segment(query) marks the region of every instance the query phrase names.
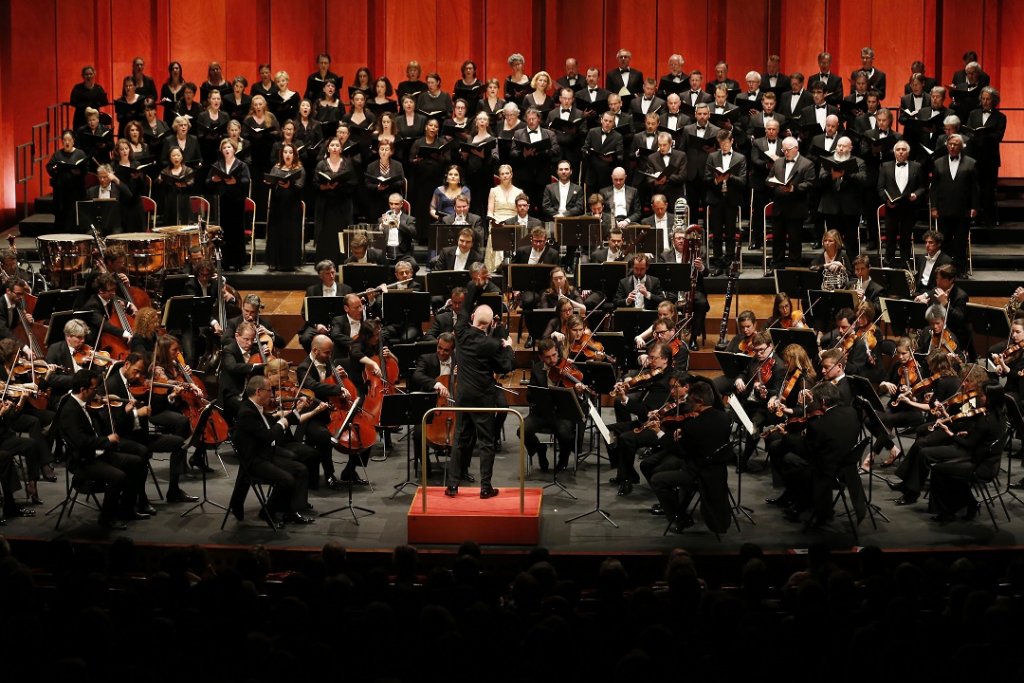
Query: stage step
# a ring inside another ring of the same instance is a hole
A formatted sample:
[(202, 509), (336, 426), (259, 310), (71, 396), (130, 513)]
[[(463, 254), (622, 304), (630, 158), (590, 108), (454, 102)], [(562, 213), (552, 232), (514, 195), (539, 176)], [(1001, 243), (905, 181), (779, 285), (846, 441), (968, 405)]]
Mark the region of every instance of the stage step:
[[(443, 487), (417, 487), (408, 512), (408, 542), (412, 544), (457, 544), (471, 538), (481, 544), (531, 546), (539, 543), (543, 494), (542, 488), (525, 488), (524, 503), (521, 512), (519, 489), (507, 486), (499, 487), (500, 494), (495, 498), (480, 499), (478, 487), (464, 486), (455, 497), (447, 497)], [(423, 511), (423, 495), (427, 497), (427, 511)]]

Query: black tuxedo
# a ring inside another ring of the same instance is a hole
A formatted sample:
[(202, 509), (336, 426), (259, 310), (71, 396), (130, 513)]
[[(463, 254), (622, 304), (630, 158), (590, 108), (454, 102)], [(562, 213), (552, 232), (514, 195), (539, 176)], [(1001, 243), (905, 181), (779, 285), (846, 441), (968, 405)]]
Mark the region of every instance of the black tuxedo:
[(53, 372), (48, 379), (42, 380), (40, 386), (45, 386), (52, 389), (51, 394), (54, 402), (71, 390), (72, 384), (72, 376), (74, 372), (74, 363), (71, 351), (66, 341), (62, 340), (47, 346), (46, 360), (47, 364), (57, 365), (59, 369)]
[[(585, 209), (585, 199), (583, 195), (583, 187), (570, 181), (567, 195), (564, 216), (579, 216), (583, 214)], [(557, 181), (545, 186), (542, 197), (542, 206), (545, 217), (553, 220), (558, 212), (560, 204), (560, 185)]]
[(810, 75), (807, 79), (806, 86), (808, 91), (812, 90), (815, 83), (821, 83), (826, 97), (830, 101), (843, 99), (844, 93), (844, 87), (843, 82), (840, 76), (831, 72), (823, 78), (821, 72)]
[[(791, 91), (787, 91), (778, 97), (777, 111), (791, 120), (800, 118), (802, 111), (809, 106), (813, 106), (813, 100), (808, 90), (802, 90), (796, 98), (793, 98)], [(784, 133), (784, 129), (779, 132)]]
[[(433, 268), (437, 270), (454, 270), (458, 248), (458, 246), (450, 246), (442, 249), (433, 262)], [(466, 259), (465, 271), (475, 262), (482, 262), (483, 257), (480, 251), (472, 247)]]
[(642, 111), (643, 95), (637, 95), (629, 105), (629, 111), (632, 116), (634, 128), (636, 130), (642, 130), (644, 126), (644, 117), (648, 114), (655, 113), (660, 114), (661, 110), (667, 105), (664, 99), (656, 95), (652, 99), (646, 113)]
[[(674, 137), (678, 138), (679, 132), (686, 126), (694, 122), (691, 118), (681, 110), (674, 114), (670, 113), (667, 109), (664, 109), (659, 116), (659, 128), (664, 129), (673, 134)], [(676, 116), (675, 128), (670, 127), (668, 119), (672, 116)]]
[(14, 331), (20, 328), (20, 323), (18, 315), (14, 306), (9, 305), (6, 293), (0, 295), (0, 339), (16, 339)]
[[(307, 466), (296, 460), (293, 453), (283, 445), (287, 433), (280, 423), (271, 416), (264, 417), (261, 410), (249, 399), (243, 399), (232, 427), (232, 441), (242, 466), (237, 476), (229, 507), (236, 512), (241, 510), (248, 487), (247, 475), (266, 481), (274, 486), (267, 505), (271, 513), (305, 512), (309, 483)], [(294, 424), (298, 420), (291, 414), (288, 421)]]
[[(594, 127), (599, 125), (599, 117), (596, 112), (600, 110), (606, 110), (608, 95), (611, 94), (609, 90), (599, 87), (595, 89), (595, 98), (592, 102), (590, 93), (588, 88), (585, 86), (577, 91), (574, 96), (574, 105), (583, 112), (587, 120), (588, 126)], [(593, 112), (592, 116), (587, 116), (587, 112)]]
[(555, 162), (561, 158), (561, 152), (557, 138), (554, 132), (547, 128), (539, 127), (535, 131), (540, 134), (541, 141), (549, 141), (550, 149), (542, 152), (538, 152), (531, 156), (525, 156), (525, 151), (530, 143), (530, 135), (528, 127), (524, 127), (516, 131), (512, 136), (513, 144), (511, 155), (511, 162), (518, 182), (529, 197), (534, 205), (539, 205), (539, 198), (553, 171)]
[(936, 270), (941, 266), (954, 263), (953, 259), (949, 254), (944, 251), (939, 251), (926, 283), (921, 281), (924, 273), (924, 268), (926, 264), (926, 254), (919, 254), (914, 256), (915, 271), (918, 279), (916, 283), (917, 287), (916, 294), (933, 291), (936, 285)]
[[(305, 297), (319, 297), (324, 296), (324, 285), (320, 282), (318, 282), (306, 288), (305, 293)], [(353, 292), (352, 288), (348, 285), (343, 283), (338, 283), (336, 287), (336, 292), (335, 296), (341, 297)]]
[[(631, 223), (635, 223), (640, 220), (641, 212), (637, 188), (627, 185), (624, 186), (625, 200), (627, 213), (624, 217)], [(615, 214), (614, 199), (614, 186), (606, 186), (601, 189), (599, 193), (604, 201), (604, 212), (617, 220), (622, 217)]]
[[(236, 341), (232, 339), (229, 343), (224, 344), (221, 356), (221, 371), (219, 377), (219, 384), (221, 403), (228, 417), (232, 418), (238, 409), (241, 396), (248, 378), (253, 374), (262, 374), (264, 367), (249, 363), (249, 354), (243, 354)], [(250, 353), (254, 351), (254, 348), (250, 348)]]
[(705, 199), (708, 209), (707, 225), (712, 237), (712, 248), (709, 257), (729, 261), (734, 253), (738, 212), (747, 199), (747, 167), (746, 158), (738, 152), (732, 151), (728, 168), (730, 173), (726, 182), (721, 184), (715, 184), (716, 170), (723, 167), (723, 155), (721, 151), (716, 151), (708, 156), (703, 173), (706, 190)]
[(703, 90), (695, 92), (689, 89), (688, 89), (679, 94), (684, 105), (695, 108), (697, 104), (706, 103), (710, 104), (714, 102), (714, 98), (713, 95)]
[[(132, 199), (133, 194), (127, 183), (121, 183), (111, 182), (109, 189), (111, 198), (119, 200), (127, 201)], [(100, 185), (94, 185), (86, 189), (87, 199), (96, 199), (99, 197)]]
[[(995, 223), (995, 191), (1001, 160), (1000, 146), (1005, 134), (1007, 119), (1005, 114), (997, 110), (986, 112), (980, 108), (972, 111), (968, 117), (967, 126), (975, 131), (973, 154), (976, 160), (979, 189), (980, 210), (985, 223)], [(987, 122), (983, 122), (985, 113), (989, 114)]]
[[(225, 324), (222, 336), (222, 343), (226, 345), (233, 341), (237, 328), (244, 320), (244, 315), (240, 314), (239, 315), (228, 319)], [(273, 341), (275, 348), (282, 348), (286, 345), (286, 341), (275, 331), (271, 322), (265, 318), (260, 318), (259, 322), (273, 337)]]
[(686, 179), (689, 200), (695, 205), (703, 204), (704, 198), (704, 169), (709, 153), (708, 149), (717, 149), (717, 136), (721, 129), (713, 124), (708, 123), (704, 131), (703, 141), (699, 147), (691, 146), (692, 138), (697, 138), (698, 129), (696, 123), (692, 123), (685, 126), (682, 130), (678, 146), (685, 151), (687, 158)]
[[(844, 465), (844, 460), (858, 440), (861, 424), (856, 409), (850, 406), (838, 405), (831, 408), (823, 415), (807, 423), (807, 466), (792, 470), (787, 477), (787, 490), (801, 509), (812, 506), (817, 520), (826, 521), (832, 517), (833, 481)], [(856, 509), (860, 510), (863, 503), (863, 490), (854, 470), (854, 481), (846, 480)]]
[[(876, 90), (879, 94), (879, 101), (884, 100), (886, 95), (886, 73), (874, 67), (870, 73), (868, 79), (868, 90)], [(863, 69), (857, 69), (852, 72), (850, 78), (852, 92), (857, 76)]]
[[(912, 231), (918, 215), (922, 209), (927, 209), (926, 192), (927, 194), (926, 175), (920, 165), (913, 161), (907, 161), (907, 183), (902, 193), (896, 181), (896, 161), (888, 161), (881, 165), (876, 184), (878, 200), (887, 205), (885, 210), (886, 230), (886, 258), (892, 260), (896, 258), (896, 247), (898, 241), (900, 258), (904, 260), (910, 258)], [(892, 197), (904, 197), (890, 207), (886, 194)], [(917, 200), (912, 202), (909, 198), (911, 194), (917, 194)]]
[(688, 168), (687, 155), (680, 150), (669, 150), (667, 165), (661, 153), (656, 151), (648, 156), (646, 160), (647, 170), (652, 173), (660, 173), (659, 178), (644, 177), (651, 193), (661, 193), (665, 195), (670, 206), (674, 206), (677, 199), (686, 195), (686, 189), (684, 182), (687, 176), (691, 175)]
[(638, 96), (642, 93), (644, 77), (642, 72), (635, 69), (629, 68), (623, 71), (619, 68), (615, 68), (608, 71), (606, 75), (606, 88), (612, 93), (620, 94), (623, 87), (628, 91), (628, 95), (622, 95), (623, 99), (627, 100), (631, 97)]
[[(815, 180), (815, 171), (814, 164), (804, 156), (798, 155), (794, 162), (788, 184), (793, 187), (793, 192), (785, 192), (782, 186), (775, 186), (773, 193), (775, 226), (775, 236), (773, 242), (775, 262), (790, 260), (799, 261), (801, 253), (801, 231), (809, 210), (808, 199)], [(787, 162), (784, 157), (779, 157), (773, 166), (770, 178), (785, 182)]]
[(852, 173), (847, 172), (841, 177), (833, 180), (830, 170), (823, 165), (818, 172), (818, 182), (821, 192), (818, 207), (818, 213), (826, 218), (830, 227), (839, 230), (848, 251), (855, 257), (859, 254), (857, 232), (861, 212), (865, 208), (862, 203), (864, 188), (868, 186), (866, 168), (863, 160), (856, 157), (850, 157), (858, 169)]
[(728, 100), (732, 102), (741, 90), (739, 82), (734, 79), (728, 78), (722, 81), (710, 81), (706, 84), (705, 89), (706, 92), (713, 97), (716, 90), (719, 85), (725, 85), (728, 91)]
[[(372, 247), (367, 247), (366, 256), (365, 254), (366, 263), (378, 265), (387, 265), (387, 260), (384, 253)], [(347, 256), (344, 260), (344, 264), (357, 263), (352, 256)]]
[[(474, 233), (474, 242), (473, 247), (478, 250), (483, 248), (485, 244), (485, 231), (483, 218), (477, 214), (469, 212), (465, 215), (466, 226), (472, 229)], [(456, 219), (455, 215), (446, 215), (442, 216), (441, 223), (448, 225), (454, 225)]]
[(963, 272), (967, 265), (967, 242), (972, 210), (977, 210), (980, 206), (980, 197), (975, 160), (961, 153), (958, 171), (955, 178), (951, 175), (950, 156), (943, 156), (935, 160), (930, 190), (932, 207), (937, 213), (937, 228), (945, 236), (944, 249), (948, 251), (959, 271)]
[(104, 333), (111, 334), (118, 338), (122, 337), (124, 331), (109, 321), (117, 316), (112, 307), (113, 299), (108, 303), (104, 303), (97, 294), (93, 294), (87, 301), (81, 310), (91, 313), (85, 321), (90, 326), (90, 340), (95, 340), (101, 327)]
[(584, 160), (584, 177), (586, 185), (591, 188), (603, 187), (610, 183), (612, 170), (623, 162), (624, 145), (623, 138), (617, 131), (613, 130), (605, 134), (599, 126), (588, 131), (582, 149)]
[[(530, 230), (537, 227), (543, 227), (543, 223), (539, 219), (532, 216), (527, 216), (526, 228)], [(514, 216), (502, 221), (501, 225), (510, 226), (514, 226), (521, 225), (520, 220), (518, 216)], [(530, 250), (528, 246), (526, 250)]]

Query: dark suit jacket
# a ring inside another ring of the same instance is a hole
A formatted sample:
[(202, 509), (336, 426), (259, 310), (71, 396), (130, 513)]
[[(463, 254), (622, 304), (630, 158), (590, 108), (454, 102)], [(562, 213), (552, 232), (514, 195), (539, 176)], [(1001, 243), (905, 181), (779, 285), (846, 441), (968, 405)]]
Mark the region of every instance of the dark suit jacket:
[(1000, 144), (1004, 137), (1007, 123), (1007, 117), (1002, 111), (992, 110), (987, 123), (982, 124), (984, 111), (978, 108), (968, 115), (967, 126), (973, 129), (985, 131), (980, 134), (975, 134), (976, 148), (976, 159), (979, 164), (986, 164), (996, 167), (1001, 166)]
[[(234, 341), (234, 337), (237, 327), (244, 321), (244, 316), (241, 314), (227, 320), (225, 324), (222, 336), (222, 343), (226, 345)], [(285, 346), (286, 342), (274, 329), (273, 325), (265, 318), (261, 318), (259, 323), (273, 335), (275, 348), (281, 348)]]
[(776, 111), (791, 119), (799, 118), (804, 108), (813, 105), (813, 101), (809, 91), (803, 90), (795, 100), (792, 96), (792, 92), (788, 91), (779, 96)]
[[(800, 112), (799, 116), (801, 125), (809, 125), (817, 122), (815, 111), (817, 105), (812, 104), (803, 108)], [(826, 117), (833, 115), (839, 116), (840, 110), (836, 107), (830, 104), (825, 104)], [(823, 127), (819, 126), (823, 132)], [(840, 124), (840, 133), (842, 127)]]
[[(634, 223), (640, 221), (641, 211), (638, 192), (636, 188), (626, 185), (624, 188), (628, 214), (626, 216), (630, 223)], [(612, 186), (601, 188), (600, 194), (604, 202), (604, 212), (615, 217), (613, 209), (614, 189)]]
[[(306, 288), (305, 293), (305, 297), (319, 297), (324, 295), (323, 283), (317, 282), (317, 283)], [(337, 292), (336, 296), (344, 296), (353, 292), (352, 288), (348, 285), (341, 283), (337, 284)]]
[[(386, 265), (386, 258), (384, 253), (372, 247), (368, 247), (367, 250), (366, 257), (367, 263), (379, 265)], [(354, 263), (353, 257), (347, 257), (344, 263)]]
[(91, 313), (86, 321), (90, 328), (90, 340), (95, 340), (98, 332), (101, 326), (104, 332), (119, 337), (123, 334), (123, 330), (111, 323), (107, 315), (105, 306), (97, 294), (93, 294), (87, 301), (81, 310)]
[[(600, 247), (595, 249), (590, 256), (589, 263), (604, 263), (607, 261), (608, 251), (608, 247)], [(621, 254), (616, 260), (616, 262), (620, 262), (625, 261), (625, 255)]]
[(726, 193), (722, 193), (722, 186), (714, 183), (716, 170), (722, 166), (722, 152), (718, 150), (708, 155), (704, 170), (704, 177), (707, 188), (705, 200), (709, 204), (716, 204), (725, 203), (730, 206), (742, 206), (747, 200), (747, 165), (745, 157), (734, 150), (731, 155), (729, 169), (730, 175), (726, 184)]
[[(588, 89), (585, 84), (581, 89), (577, 90), (574, 97), (574, 105), (583, 112), (592, 111), (597, 111), (592, 108), (599, 106), (606, 108), (607, 99), (610, 91), (604, 88), (597, 87), (595, 95), (595, 101), (591, 101), (590, 94)], [(598, 119), (595, 115), (592, 119), (588, 119), (588, 125), (593, 126), (599, 125)]]
[[(19, 318), (13, 307), (8, 306), (6, 294), (0, 294), (0, 339), (15, 338), (14, 331), (20, 328)], [(10, 324), (8, 322), (8, 317), (12, 318)]]
[[(656, 310), (658, 305), (664, 300), (664, 294), (659, 279), (647, 273), (645, 277), (646, 286), (651, 296), (645, 302), (644, 308), (648, 310)], [(632, 273), (626, 277), (620, 280), (614, 299), (616, 307), (622, 308), (631, 307), (626, 301), (627, 296), (633, 291), (634, 287)]]
[[(471, 228), (476, 232), (480, 232), (482, 221), (482, 217), (476, 214), (467, 211), (466, 218), (467, 226)], [(446, 225), (454, 225), (456, 216), (447, 214), (442, 217), (440, 222)]]
[[(624, 143), (621, 134), (613, 130), (607, 134), (605, 141), (601, 142), (602, 130), (598, 127), (588, 131), (582, 148), (585, 155), (588, 155), (588, 163), (594, 165), (612, 167), (621, 163), (623, 156)], [(611, 160), (605, 160), (603, 156), (610, 156)]]
[(85, 410), (69, 395), (59, 411), (57, 426), (61, 437), (68, 448), (68, 455), (72, 471), (77, 470), (79, 464), (86, 464), (97, 458), (97, 451), (109, 451), (114, 444), (102, 433), (103, 431)]
[[(885, 99), (886, 93), (886, 74), (877, 68), (873, 68), (872, 72), (868, 79), (868, 89), (878, 91), (880, 101)], [(858, 73), (862, 70), (858, 69), (852, 72), (850, 77), (851, 87), (851, 92), (853, 89), (853, 84), (855, 81)]]
[(527, 167), (539, 172), (543, 171), (549, 174), (554, 161), (560, 158), (561, 152), (557, 138), (554, 132), (548, 128), (540, 127), (536, 130), (540, 133), (542, 140), (550, 140), (551, 148), (546, 151), (527, 158), (523, 153), (524, 149), (521, 144), (529, 144), (529, 130), (526, 126), (514, 132), (512, 137), (513, 141), (520, 144), (513, 144), (511, 155), (522, 167)]
[[(880, 201), (887, 202), (886, 192), (893, 197), (903, 195), (907, 197), (886, 210), (900, 213), (909, 211), (914, 213), (919, 209), (927, 206), (927, 202), (923, 200), (927, 194), (926, 177), (920, 165), (913, 161), (908, 161), (908, 177), (907, 184), (903, 193), (901, 193), (895, 179), (896, 161), (889, 161), (882, 164), (878, 177), (876, 187)], [(909, 194), (917, 194), (917, 202), (910, 202)]]
[(512, 371), (514, 356), (512, 348), (504, 346), (501, 341), (470, 325), (470, 318), (479, 301), (480, 292), (474, 282), (470, 283), (455, 326), (456, 340), (456, 360), (459, 370), (455, 391), (455, 398), (458, 406), (493, 406), (496, 400), (494, 374), (504, 374)]
[(436, 352), (420, 355), (416, 360), (412, 378), (409, 386), (410, 390), (415, 391), (430, 392), (434, 391), (434, 385), (441, 372), (441, 368), (440, 361)]
[[(790, 183), (794, 187), (793, 192), (784, 192), (781, 186), (776, 186), (773, 193), (774, 207), (774, 215), (783, 218), (805, 218), (808, 211), (808, 194), (813, 187), (815, 179), (815, 173), (814, 164), (801, 154), (796, 159), (790, 178)], [(781, 181), (785, 181), (785, 172), (786, 162), (785, 158), (780, 156), (775, 162), (770, 176)]]
[[(648, 172), (661, 172), (658, 179), (642, 176), (652, 192), (665, 194), (669, 204), (674, 206), (676, 199), (685, 195), (684, 181), (692, 174), (688, 168), (687, 155), (681, 151), (673, 149), (669, 153), (669, 164), (665, 164), (663, 156), (656, 151), (648, 156), (646, 160)], [(659, 184), (661, 180), (665, 181)]]
[[(442, 249), (440, 254), (436, 258), (434, 263), (437, 264), (435, 269), (442, 270), (453, 270), (455, 266), (456, 253), (459, 248), (456, 246), (450, 246)], [(483, 257), (480, 251), (476, 249), (471, 249), (468, 256), (465, 269), (468, 270), (470, 265), (475, 262), (482, 261)]]
[(844, 95), (844, 87), (843, 82), (840, 76), (834, 73), (829, 73), (826, 79), (822, 79), (820, 72), (809, 75), (806, 81), (806, 87), (809, 92), (817, 81), (822, 83), (824, 92), (827, 98), (832, 99), (841, 99)]
[(975, 160), (961, 154), (958, 171), (955, 180), (950, 173), (950, 164), (948, 155), (935, 159), (933, 178), (930, 189), (933, 208), (937, 210), (940, 217), (967, 217), (972, 209), (979, 209), (979, 191)]
[(663, 109), (659, 117), (659, 126), (676, 135), (686, 126), (693, 123), (693, 119), (681, 110), (677, 113), (676, 127), (674, 130), (668, 127), (668, 121), (670, 115), (671, 115), (667, 109)]
[(679, 94), (683, 104), (693, 108), (698, 104), (703, 103), (713, 103), (714, 99), (713, 95), (701, 89), (696, 95), (692, 90), (688, 89)]
[(610, 92), (618, 94), (624, 86), (631, 95), (638, 95), (642, 92), (644, 78), (642, 72), (632, 68), (628, 68), (626, 72), (622, 72), (619, 68), (609, 70), (606, 76), (606, 87)]
[(703, 173), (708, 154), (707, 148), (717, 148), (717, 136), (721, 129), (713, 124), (708, 123), (704, 132), (703, 143), (699, 148), (691, 147), (691, 138), (697, 137), (697, 123), (691, 123), (684, 126), (678, 140), (678, 147), (686, 152), (687, 160), (686, 181), (691, 182), (698, 178), (699, 174)]
[(236, 341), (232, 339), (230, 343), (225, 343), (221, 357), (221, 371), (219, 377), (219, 385), (222, 401), (242, 395), (245, 384), (251, 374), (262, 374), (262, 366), (258, 369), (248, 362), (249, 355), (243, 354)]
[(232, 427), (231, 436), (237, 455), (246, 467), (262, 461), (273, 461), (274, 446), (280, 444), (287, 432), (282, 428), (278, 421), (268, 416), (265, 421), (258, 408), (250, 399), (243, 399)]
[[(542, 197), (542, 207), (546, 217), (553, 220), (560, 207), (559, 183), (555, 182), (545, 186)], [(584, 199), (582, 186), (575, 183), (570, 182), (566, 202), (565, 216), (581, 216), (584, 212)]]
[[(536, 227), (543, 227), (542, 221), (532, 216), (527, 216), (527, 229), (532, 229)], [(518, 216), (514, 216), (508, 219), (507, 219), (500, 224), (504, 225), (511, 226), (519, 225), (519, 221)]]
[(56, 371), (46, 380), (41, 384), (50, 387), (54, 396), (65, 394), (72, 388), (73, 358), (66, 341), (62, 340), (48, 346), (46, 356), (47, 364), (57, 365), (61, 369)]
[[(750, 179), (751, 187), (756, 190), (765, 190), (766, 186), (766, 180), (774, 166), (775, 160), (768, 156), (768, 141), (765, 137), (756, 139), (752, 143), (750, 170)], [(778, 158), (782, 156), (782, 137), (776, 139), (775, 153)]]
[(953, 260), (951, 256), (945, 252), (940, 251), (937, 257), (935, 264), (930, 273), (928, 281), (925, 286), (921, 286), (920, 277), (923, 272), (927, 257), (923, 254), (914, 255), (915, 269), (918, 276), (917, 289), (917, 293), (934, 290), (936, 283), (936, 272), (939, 267), (948, 264), (953, 264)]
[[(644, 118), (646, 114), (642, 111), (642, 102), (643, 96), (642, 94), (635, 97), (629, 106), (629, 111), (632, 116), (634, 127), (638, 125), (643, 129)], [(646, 113), (660, 113), (661, 109), (666, 106), (665, 100), (655, 94)]]
[(841, 179), (833, 180), (830, 171), (823, 166), (819, 171), (818, 178), (819, 185), (822, 191), (818, 211), (825, 215), (859, 215), (864, 207), (862, 201), (863, 189), (867, 184), (867, 176), (864, 161), (856, 157), (850, 157), (857, 164), (857, 171), (851, 174), (847, 173)]
[[(557, 250), (550, 246), (546, 246), (544, 251), (541, 256), (539, 264), (558, 265), (560, 258)], [(528, 264), (532, 248), (531, 246), (525, 246), (517, 249), (511, 261), (514, 264)]]
[[(119, 199), (130, 200), (133, 196), (130, 188), (127, 183), (119, 183), (111, 182), (110, 187), (111, 199)], [(88, 199), (98, 199), (100, 189), (99, 185), (90, 186), (86, 191)]]

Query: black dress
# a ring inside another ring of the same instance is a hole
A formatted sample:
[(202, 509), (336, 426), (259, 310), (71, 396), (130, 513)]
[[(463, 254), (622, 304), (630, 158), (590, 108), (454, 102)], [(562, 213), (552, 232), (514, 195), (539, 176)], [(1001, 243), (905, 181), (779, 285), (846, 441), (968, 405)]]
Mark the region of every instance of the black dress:
[(117, 163), (113, 164), (114, 173), (122, 184), (129, 188), (131, 194), (121, 193), (119, 198), (122, 226), (124, 232), (140, 232), (145, 231), (146, 227), (145, 213), (142, 204), (142, 197), (146, 194), (147, 186), (144, 173), (135, 169), (139, 164), (133, 160), (131, 168)]
[(61, 149), (54, 153), (46, 166), (53, 192), (55, 223), (54, 227), (56, 232), (78, 232), (76, 221), (76, 202), (86, 200), (84, 179), (88, 163), (86, 153), (77, 148), (68, 153)]
[[(497, 146), (486, 149), (482, 158), (469, 151), (465, 159), (460, 158), (464, 171), (464, 177), (471, 193), (470, 211), (480, 216), (487, 215), (487, 202), (490, 189), (494, 186), (493, 177), (497, 164)], [(496, 138), (490, 135), (486, 140), (480, 141), (485, 143)]]
[(213, 120), (208, 111), (203, 111), (196, 119), (193, 130), (200, 142), (200, 152), (204, 165), (211, 166), (220, 157), (219, 148), (220, 143), (227, 135), (227, 126), (230, 119), (223, 111), (219, 113), (217, 120)]
[(176, 115), (176, 109), (178, 102), (184, 97), (184, 85), (182, 84), (176, 92), (172, 91), (168, 82), (166, 82), (161, 86), (159, 103), (163, 108), (162, 120), (170, 126), (173, 122)]
[(432, 221), (429, 212), (429, 205), (435, 188), (442, 184), (448, 156), (443, 152), (439, 154), (432, 153), (430, 149), (438, 149), (447, 141), (439, 135), (432, 144), (422, 137), (414, 142), (410, 151), (410, 171), (411, 180), (409, 192), (409, 198), (413, 215), (420, 226), (428, 226)]
[(72, 124), (74, 130), (86, 124), (85, 108), (92, 108), (99, 110), (110, 103), (102, 85), (96, 84), (91, 88), (86, 87), (83, 83), (78, 83), (73, 87), (68, 101), (75, 109)]
[(165, 139), (172, 134), (169, 125), (157, 118), (153, 127), (149, 127), (148, 122), (142, 122), (143, 139), (149, 151), (150, 156), (159, 161), (162, 152)]
[[(266, 260), (268, 266), (286, 271), (293, 270), (301, 265), (301, 254), (303, 238), (302, 211), (302, 202), (305, 180), (305, 170), (300, 166), (296, 175), (284, 187), (280, 179), (268, 174), (265, 180), (270, 186), (270, 195), (267, 224)], [(285, 173), (284, 169), (276, 167), (270, 173)]]
[[(342, 156), (337, 173), (330, 167), (329, 160), (325, 159), (319, 162), (316, 168), (316, 176), (313, 180), (318, 188), (316, 204), (315, 238), (316, 242), (315, 263), (328, 258), (340, 264), (340, 252), (337, 234), (352, 224), (353, 210), (352, 194), (356, 186), (356, 177), (350, 160)], [(332, 188), (325, 186), (336, 181), (338, 187)]]
[[(277, 162), (271, 156), (274, 143), (280, 138), (279, 122), (271, 125), (272, 117), (266, 117), (262, 124), (256, 122), (252, 116), (248, 116), (242, 123), (242, 137), (250, 142), (251, 150), (251, 160), (249, 164), (253, 177), (260, 179)], [(257, 183), (254, 189), (253, 196), (257, 209), (257, 221), (261, 221), (265, 215), (267, 188), (263, 183)]]
[(268, 107), (278, 120), (279, 124), (283, 124), (286, 120), (294, 120), (298, 115), (298, 107), (301, 99), (298, 93), (293, 91), (292, 95), (286, 100), (282, 98), (279, 92), (272, 93), (268, 100)]
[[(224, 161), (221, 159), (213, 164), (209, 177), (211, 190), (217, 195), (216, 200), (219, 208), (214, 212), (218, 215), (224, 238), (223, 257), (224, 268), (240, 270), (243, 265), (246, 250), (245, 229), (245, 200), (249, 195), (250, 184), (251, 180), (249, 167), (243, 162), (236, 160), (230, 171), (226, 170)], [(222, 180), (213, 181), (217, 176), (234, 178), (237, 182), (232, 185)]]
[(412, 125), (407, 124), (404, 112), (402, 112), (397, 115), (395, 122), (397, 135), (394, 156), (408, 168), (409, 154), (412, 143), (423, 135), (426, 121), (426, 118), (419, 114), (415, 114)]
[(100, 124), (95, 130), (91, 129), (87, 125), (75, 130), (76, 146), (84, 152), (92, 161), (90, 171), (100, 164), (109, 163), (114, 145), (113, 130)]
[(183, 225), (191, 223), (190, 196), (194, 193), (195, 181), (195, 172), (190, 168), (185, 166), (181, 176), (172, 175), (170, 167), (165, 169), (159, 174), (157, 180), (161, 190), (160, 195), (161, 225)]
[(233, 119), (240, 122), (248, 115), (251, 105), (251, 97), (243, 93), (240, 101), (235, 100), (234, 91), (223, 101), (222, 110), (228, 113), (229, 119)]

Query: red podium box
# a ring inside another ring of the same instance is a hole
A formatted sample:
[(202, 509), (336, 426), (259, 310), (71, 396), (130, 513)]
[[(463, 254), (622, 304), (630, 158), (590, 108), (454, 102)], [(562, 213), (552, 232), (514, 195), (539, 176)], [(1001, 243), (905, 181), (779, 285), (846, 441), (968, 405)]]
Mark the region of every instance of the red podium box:
[(482, 544), (515, 545), (538, 545), (540, 538), (542, 488), (526, 488), (523, 514), (520, 511), (518, 489), (513, 487), (502, 488), (499, 496), (485, 500), (480, 498), (477, 487), (463, 487), (457, 497), (444, 496), (445, 487), (430, 487), (426, 488), (427, 502), (427, 513), (422, 510), (423, 487), (418, 487), (408, 512), (408, 543), (413, 544), (458, 544), (468, 539)]

